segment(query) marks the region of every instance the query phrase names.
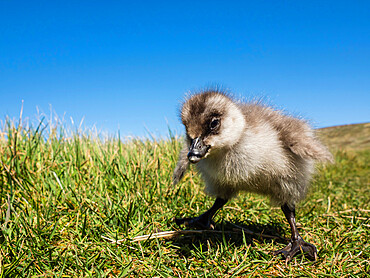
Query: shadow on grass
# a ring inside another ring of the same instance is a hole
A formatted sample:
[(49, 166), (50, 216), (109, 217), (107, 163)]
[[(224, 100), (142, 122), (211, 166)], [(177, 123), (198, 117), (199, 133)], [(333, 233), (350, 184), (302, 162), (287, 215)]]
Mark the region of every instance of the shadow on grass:
[(236, 247), (245, 245), (254, 247), (256, 241), (265, 244), (271, 243), (272, 241), (285, 244), (289, 241), (285, 237), (286, 227), (281, 223), (277, 222), (273, 222), (266, 224), (262, 224), (250, 221), (244, 222), (237, 221), (232, 223), (227, 221), (222, 221), (221, 223), (217, 223), (215, 229), (201, 233), (187, 234), (177, 238), (173, 239), (171, 243), (178, 248), (179, 255), (182, 255), (186, 257), (193, 256), (191, 251), (196, 251), (207, 252), (211, 248), (215, 247), (216, 248), (221, 245), (225, 246), (226, 248), (232, 246)]

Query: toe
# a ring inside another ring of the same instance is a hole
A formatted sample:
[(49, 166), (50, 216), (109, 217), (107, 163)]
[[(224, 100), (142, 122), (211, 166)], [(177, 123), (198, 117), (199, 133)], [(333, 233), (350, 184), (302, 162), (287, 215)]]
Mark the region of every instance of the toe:
[(294, 245), (293, 243), (292, 249), (289, 251), (287, 256), (286, 257), (286, 262), (290, 262), (291, 259), (301, 251), (301, 249), (299, 245)]
[(179, 226), (183, 225), (188, 227), (192, 227), (198, 229), (214, 229), (215, 225), (215, 223), (214, 222), (204, 218), (205, 217), (196, 217), (192, 218), (175, 218), (175, 223)]
[(317, 250), (315, 246), (311, 245), (312, 246), (302, 246), (302, 252), (306, 254), (312, 259), (316, 261), (317, 259)]
[(185, 222), (185, 218), (175, 218), (174, 220), (177, 226), (178, 225), (179, 226), (184, 224)]
[(292, 245), (290, 241), (288, 244), (289, 245), (287, 245), (283, 248), (279, 250), (275, 251), (273, 251), (273, 255), (275, 256), (281, 254), (286, 258), (288, 254), (288, 253), (291, 249)]

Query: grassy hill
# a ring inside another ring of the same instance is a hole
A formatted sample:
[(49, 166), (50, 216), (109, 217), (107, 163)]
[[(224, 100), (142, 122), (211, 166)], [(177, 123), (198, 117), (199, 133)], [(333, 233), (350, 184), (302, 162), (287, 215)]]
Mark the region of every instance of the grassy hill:
[(331, 149), (336, 150), (370, 150), (370, 123), (363, 123), (361, 124), (357, 124), (337, 126), (330, 127), (319, 129), (318, 133), (320, 137)]
[(279, 208), (271, 208), (266, 198), (251, 194), (241, 194), (239, 198), (230, 201), (216, 217), (217, 225), (215, 232), (188, 233), (172, 238), (133, 241), (138, 236), (148, 235), (161, 231), (174, 231), (179, 230), (172, 220), (174, 216), (188, 216), (197, 215), (210, 207), (213, 201), (202, 192), (202, 182), (197, 174), (192, 170), (187, 173), (182, 182), (175, 186), (171, 185), (171, 178), (180, 148), (180, 141), (173, 137), (162, 141), (134, 140), (124, 143), (116, 139), (102, 140), (95, 136), (76, 132), (67, 137), (61, 127), (45, 128), (41, 125), (32, 129), (8, 121), (0, 132), (0, 277), (227, 277), (255, 276), (260, 277), (294, 277), (298, 276), (323, 277), (366, 277), (370, 271), (370, 179), (369, 175), (370, 155), (368, 136), (369, 124), (321, 129), (319, 133), (335, 154), (335, 164), (319, 165), (308, 197), (297, 210), (297, 220), (300, 224), (300, 232), (304, 239), (315, 244), (319, 251), (319, 259), (315, 263), (297, 255), (288, 266), (280, 257), (274, 257), (271, 252), (285, 245), (289, 236), (288, 224)]

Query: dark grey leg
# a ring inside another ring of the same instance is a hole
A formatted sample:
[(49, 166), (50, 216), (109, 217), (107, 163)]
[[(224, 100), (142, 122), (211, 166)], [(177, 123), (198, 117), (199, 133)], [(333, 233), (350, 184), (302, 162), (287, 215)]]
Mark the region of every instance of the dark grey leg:
[(274, 252), (274, 255), (283, 254), (283, 255), (288, 263), (294, 256), (300, 252), (305, 253), (313, 260), (317, 260), (317, 250), (315, 246), (309, 243), (305, 242), (299, 234), (296, 226), (295, 217), (295, 208), (291, 208), (285, 203), (281, 208), (284, 213), (287, 220), (288, 220), (291, 230), (291, 240), (287, 246), (279, 250)]
[(203, 229), (213, 229), (214, 227), (214, 223), (212, 219), (216, 212), (221, 208), (227, 203), (227, 200), (220, 198), (216, 198), (215, 202), (211, 208), (204, 213), (197, 217), (191, 218), (176, 218), (175, 221), (177, 225), (183, 225)]

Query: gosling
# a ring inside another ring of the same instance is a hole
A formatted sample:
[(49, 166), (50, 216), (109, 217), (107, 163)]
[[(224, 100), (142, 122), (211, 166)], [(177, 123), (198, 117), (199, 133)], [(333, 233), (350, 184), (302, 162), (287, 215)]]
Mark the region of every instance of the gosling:
[(313, 131), (305, 121), (286, 115), (267, 106), (256, 103), (247, 103), (235, 100), (226, 93), (216, 90), (211, 90), (191, 95), (183, 104), (181, 111), (181, 118), (186, 130), (185, 147), (181, 150), (178, 163), (174, 171), (173, 178), (174, 185), (178, 183), (191, 163), (195, 164), (205, 182), (205, 192), (216, 198), (213, 206), (199, 217), (174, 219), (178, 225), (185, 225), (205, 229), (214, 228), (212, 219), (216, 212), (241, 191), (252, 192), (268, 196), (272, 204), (280, 206), (291, 228), (291, 239), (287, 246), (280, 250), (274, 252), (274, 255), (282, 254), (288, 263), (299, 252), (305, 253), (313, 260), (317, 260), (317, 249), (314, 245), (304, 241), (298, 232), (295, 219), (295, 208), (297, 203), (305, 198), (314, 168), (314, 161), (332, 161), (332, 155), (327, 149), (316, 137)]

